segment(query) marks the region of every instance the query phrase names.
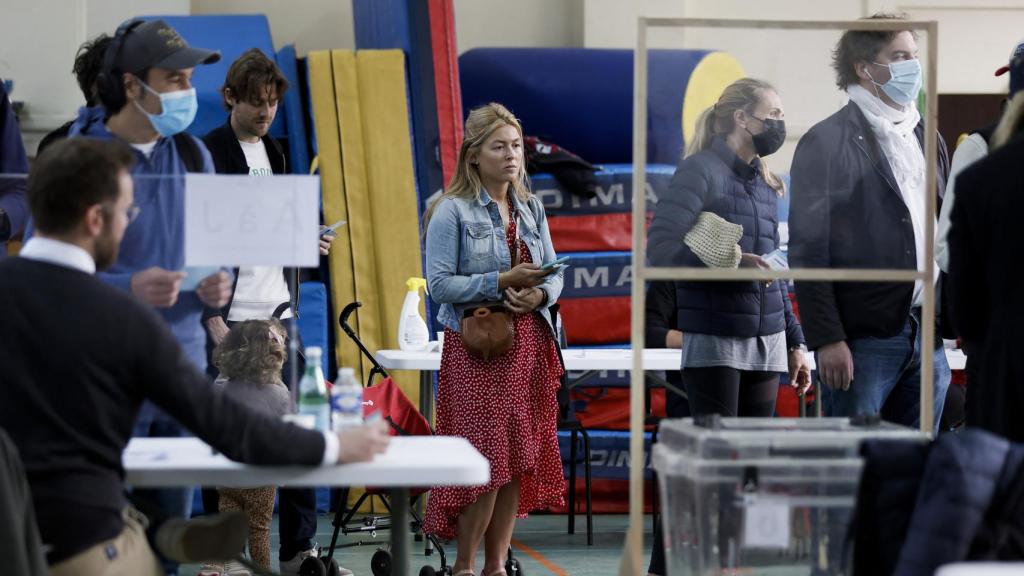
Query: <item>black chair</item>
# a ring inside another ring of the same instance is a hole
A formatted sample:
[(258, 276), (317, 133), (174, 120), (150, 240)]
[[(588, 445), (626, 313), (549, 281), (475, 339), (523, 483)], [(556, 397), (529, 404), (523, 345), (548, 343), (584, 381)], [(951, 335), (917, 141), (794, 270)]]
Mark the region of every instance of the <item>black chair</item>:
[[(585, 508), (587, 527), (587, 546), (593, 545), (592, 479), (590, 440), (588, 432), (577, 419), (571, 404), (568, 372), (564, 369), (558, 394), (559, 414), (557, 425), (558, 432), (570, 432), (568, 515), (568, 534), (575, 534), (576, 509), (576, 487), (577, 469), (579, 461), (578, 452), (579, 441), (582, 437), (585, 490)], [(558, 318), (559, 306), (556, 302), (549, 309), (553, 326), (559, 327)], [(561, 354), (561, 348), (565, 346), (564, 332), (559, 329), (559, 356), (564, 368), (564, 360)]]
[(582, 438), (585, 488), (585, 508), (587, 528), (587, 545), (593, 545), (592, 483), (592, 475), (589, 433), (573, 415), (563, 419), (560, 414), (558, 425), (558, 431), (570, 431), (569, 483), (568, 506), (568, 534), (575, 534), (576, 498), (576, 482), (578, 462), (577, 449), (579, 438)]

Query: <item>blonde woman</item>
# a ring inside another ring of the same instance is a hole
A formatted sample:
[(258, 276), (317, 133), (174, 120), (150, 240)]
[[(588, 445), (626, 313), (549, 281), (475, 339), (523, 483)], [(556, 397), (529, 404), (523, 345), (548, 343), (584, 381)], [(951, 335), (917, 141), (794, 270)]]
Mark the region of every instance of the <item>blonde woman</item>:
[[(785, 191), (782, 181), (770, 171), (763, 158), (777, 151), (785, 139), (784, 112), (779, 94), (764, 81), (746, 78), (727, 86), (715, 104), (699, 117), (694, 138), (664, 197), (659, 199), (649, 234), (649, 256), (655, 266), (702, 266), (717, 265), (698, 256), (683, 239), (705, 213), (710, 213), (726, 226), (742, 225), (731, 266), (768, 267), (761, 256), (779, 248), (777, 202)], [(685, 333), (681, 368), (693, 415), (716, 413), (726, 416), (773, 416), (780, 373), (789, 373), (791, 383), (803, 390), (809, 385), (809, 368), (800, 348), (804, 341), (802, 330), (793, 313), (785, 282), (676, 282), (679, 329)]]
[[(516, 517), (563, 502), (565, 486), (556, 433), (558, 407), (556, 395), (563, 370), (547, 308), (556, 302), (562, 288), (562, 272), (557, 266), (543, 271), (541, 265), (556, 260), (543, 207), (529, 190), (526, 179), (522, 129), (518, 120), (503, 105), (492, 103), (469, 112), (457, 170), (446, 192), (425, 214), (427, 277), (432, 298), (441, 305), (437, 320), (445, 327), (437, 406), (437, 433), (465, 437), (490, 461), (491, 482), (485, 486), (469, 488), (440, 487), (431, 491), (424, 530), (459, 542), (453, 576), (476, 575), (475, 555), (482, 540), (485, 553), (483, 576), (506, 576), (505, 563)], [(507, 311), (514, 330), (511, 348), (486, 360), (474, 355), (459, 331), (466, 313), (482, 307)]]

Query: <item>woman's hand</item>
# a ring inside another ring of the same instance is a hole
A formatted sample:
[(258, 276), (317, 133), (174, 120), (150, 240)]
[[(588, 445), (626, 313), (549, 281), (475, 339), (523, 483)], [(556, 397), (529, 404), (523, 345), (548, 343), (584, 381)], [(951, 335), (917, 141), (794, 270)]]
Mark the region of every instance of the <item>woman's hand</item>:
[(499, 290), (508, 288), (523, 289), (536, 287), (543, 283), (547, 276), (557, 271), (557, 267), (546, 270), (541, 270), (537, 264), (531, 263), (521, 263), (510, 270), (499, 274)]
[[(771, 270), (770, 265), (760, 255), (749, 253), (742, 253), (739, 265), (740, 268), (755, 268), (763, 270)], [(770, 287), (773, 281), (766, 281), (764, 286)]]
[(797, 395), (804, 395), (810, 387), (811, 383), (809, 362), (801, 349), (794, 349), (788, 353), (788, 362), (790, 383), (797, 391)]
[(544, 301), (544, 292), (538, 288), (527, 288), (520, 290), (512, 288), (505, 289), (506, 298), (503, 305), (515, 314), (527, 314), (537, 309)]
[(750, 253), (743, 253), (741, 256), (739, 267), (744, 268), (756, 268), (764, 270), (770, 270), (771, 268), (769, 264), (759, 255)]

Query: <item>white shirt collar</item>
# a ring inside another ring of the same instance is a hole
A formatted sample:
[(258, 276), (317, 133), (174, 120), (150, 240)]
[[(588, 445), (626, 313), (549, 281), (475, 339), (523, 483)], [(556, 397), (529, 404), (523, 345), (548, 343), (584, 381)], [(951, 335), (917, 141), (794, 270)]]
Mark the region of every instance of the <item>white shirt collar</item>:
[(87, 251), (76, 245), (45, 237), (33, 236), (24, 244), (19, 256), (27, 259), (46, 262), (78, 270), (91, 275), (96, 272), (94, 259)]

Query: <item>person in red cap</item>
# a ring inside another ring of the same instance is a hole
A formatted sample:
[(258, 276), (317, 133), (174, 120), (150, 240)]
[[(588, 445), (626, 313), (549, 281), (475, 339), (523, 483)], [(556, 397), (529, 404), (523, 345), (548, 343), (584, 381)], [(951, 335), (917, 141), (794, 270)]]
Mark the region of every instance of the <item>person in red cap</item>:
[[(958, 191), (957, 176), (968, 167), (988, 156), (995, 131), (999, 122), (997, 118), (992, 124), (973, 131), (959, 142), (952, 157), (949, 178), (943, 203), (937, 225), (935, 255), (938, 266), (946, 273), (950, 273), (950, 244), (949, 240), (952, 214)], [(1001, 76), (1009, 72), (1009, 87), (1007, 97), (1003, 104), (1003, 108), (1024, 86), (1024, 41), (1020, 41), (1012, 50), (1008, 64), (995, 70), (995, 76)], [(979, 343), (971, 340), (968, 335), (960, 334), (962, 347), (967, 356), (965, 371), (968, 383), (979, 381)], [(963, 389), (951, 386), (951, 392), (961, 391), (957, 397), (963, 409), (950, 412), (960, 414), (969, 420), (971, 408), (966, 406), (967, 399)], [(944, 426), (958, 425), (964, 422), (953, 422), (945, 418)], [(946, 400), (952, 399), (952, 394)]]
[[(988, 126), (974, 130), (957, 144), (951, 163), (949, 178), (938, 223), (935, 256), (939, 266), (945, 273), (949, 271), (948, 236), (950, 225), (950, 219), (955, 199), (955, 178), (965, 168), (988, 154), (990, 140), (998, 122), (998, 117)], [(1024, 39), (1013, 48), (1007, 64), (998, 68), (994, 75), (998, 77), (1010, 73), (1008, 94), (1003, 106), (1024, 86), (1024, 70), (1019, 66), (1014, 69), (1013, 65), (1014, 61), (1024, 57)]]
[(1002, 436), (1014, 442), (1024, 442), (1024, 422), (1018, 414), (1024, 397), (1024, 359), (1016, 348), (1020, 326), (1024, 321), (1021, 307), (1015, 305), (1024, 283), (1018, 269), (1019, 258), (1015, 239), (1024, 207), (1019, 160), (1024, 152), (1024, 140), (1021, 136), (1024, 125), (1024, 94), (1019, 91), (1024, 73), (1024, 48), (1018, 46), (1009, 67), (1011, 96), (999, 122), (992, 133), (985, 156), (965, 168), (957, 179), (958, 198), (951, 214), (948, 241), (950, 289), (954, 319), (967, 351), (968, 382), (965, 414), (967, 427), (982, 429)]

